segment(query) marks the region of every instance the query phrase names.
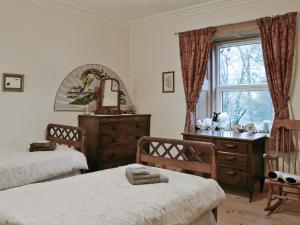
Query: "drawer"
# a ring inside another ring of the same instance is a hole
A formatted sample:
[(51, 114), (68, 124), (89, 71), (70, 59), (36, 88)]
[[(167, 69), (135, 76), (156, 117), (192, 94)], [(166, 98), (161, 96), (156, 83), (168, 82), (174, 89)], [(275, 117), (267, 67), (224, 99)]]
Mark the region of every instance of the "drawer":
[(241, 142), (227, 141), (217, 140), (216, 145), (218, 151), (229, 152), (243, 154), (247, 154), (248, 148), (248, 144), (246, 143)]
[(101, 147), (104, 148), (114, 147), (119, 146), (131, 144), (132, 145), (136, 145), (138, 139), (142, 136), (138, 135), (115, 134), (113, 135), (104, 135), (100, 138), (101, 142)]
[(217, 156), (217, 161), (218, 165), (226, 165), (234, 168), (238, 168), (247, 171), (247, 163), (248, 165), (247, 155), (231, 153), (218, 151)]
[(206, 137), (192, 136), (185, 136), (184, 139), (187, 140), (196, 141), (205, 142), (214, 143), (214, 140), (211, 138)]
[(148, 122), (144, 120), (140, 121), (132, 121), (127, 123), (127, 131), (129, 134), (138, 135), (147, 135), (148, 133)]
[[(110, 166), (112, 167), (124, 165), (131, 163), (135, 163), (136, 161), (136, 147), (132, 145), (128, 145), (126, 146), (125, 146), (117, 148), (110, 148), (104, 149), (100, 158), (99, 165), (101, 167), (103, 167), (103, 165), (107, 164), (114, 164), (114, 166)], [(110, 168), (109, 167), (105, 167), (108, 168)]]
[(122, 160), (126, 158), (134, 158), (135, 160), (136, 154), (136, 147), (131, 145), (132, 146), (125, 146), (122, 148), (112, 148), (104, 149), (102, 153), (102, 160), (105, 161), (117, 161)]
[(126, 125), (122, 123), (116, 121), (108, 122), (104, 121), (106, 122), (100, 122), (100, 128), (101, 126), (100, 132), (101, 130), (101, 135), (121, 133), (126, 131)]
[(115, 121), (117, 120), (111, 121), (112, 120), (106, 121), (101, 121), (100, 124), (101, 135), (117, 134), (128, 133), (126, 134), (140, 135), (145, 136), (143, 135), (148, 135), (149, 130), (148, 127), (148, 122), (145, 120), (141, 118), (138, 118), (130, 120)]
[(233, 185), (238, 186), (243, 186), (247, 185), (247, 173), (243, 171), (237, 169), (220, 166), (218, 166), (218, 181), (221, 183)]

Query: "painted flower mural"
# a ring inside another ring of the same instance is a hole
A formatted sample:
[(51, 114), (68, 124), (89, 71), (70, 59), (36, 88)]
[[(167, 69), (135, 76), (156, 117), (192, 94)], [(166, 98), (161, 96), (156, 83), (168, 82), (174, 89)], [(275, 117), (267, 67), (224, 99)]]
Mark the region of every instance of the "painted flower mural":
[(120, 102), (122, 111), (128, 111), (132, 104), (125, 86), (124, 84), (117, 74), (110, 69), (104, 66), (97, 64), (90, 64), (81, 66), (71, 72), (64, 80), (60, 86), (56, 96), (54, 109), (58, 111), (83, 111), (86, 105), (96, 100), (97, 94), (95, 88), (99, 86), (101, 80), (110, 77), (119, 80), (120, 86)]

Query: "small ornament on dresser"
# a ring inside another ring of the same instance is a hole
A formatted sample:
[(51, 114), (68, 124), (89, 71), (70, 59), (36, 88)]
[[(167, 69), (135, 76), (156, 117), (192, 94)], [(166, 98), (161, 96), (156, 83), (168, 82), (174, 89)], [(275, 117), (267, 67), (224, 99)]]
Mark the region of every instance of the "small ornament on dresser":
[(197, 130), (211, 130), (212, 128), (212, 119), (210, 118), (204, 118), (206, 119), (201, 119), (197, 120), (195, 126)]
[(264, 120), (262, 124), (262, 132), (265, 133), (270, 133), (270, 132), (272, 126), (272, 122), (268, 120)]
[(220, 131), (220, 130), (219, 115), (222, 113), (218, 113), (214, 112), (212, 113), (214, 114), (212, 120), (212, 125), (215, 131)]
[(195, 126), (197, 130), (201, 130), (202, 131), (206, 130), (206, 128), (205, 124), (203, 120), (199, 119), (198, 121), (197, 119)]
[(251, 122), (251, 123), (246, 124), (246, 126), (245, 127), (248, 133), (248, 135), (251, 135), (255, 133), (256, 132), (256, 128), (255, 124)]
[(136, 107), (132, 104), (131, 104), (128, 109), (128, 114), (136, 114)]
[(91, 114), (95, 114), (97, 106), (96, 105), (96, 101), (93, 101), (89, 103), (88, 106), (88, 113)]

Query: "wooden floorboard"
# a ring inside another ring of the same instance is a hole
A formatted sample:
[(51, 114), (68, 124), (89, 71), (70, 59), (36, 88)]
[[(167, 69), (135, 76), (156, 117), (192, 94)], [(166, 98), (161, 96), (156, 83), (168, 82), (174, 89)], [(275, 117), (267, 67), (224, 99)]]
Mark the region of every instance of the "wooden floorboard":
[(300, 206), (299, 202), (290, 202), (282, 207), (279, 211), (274, 213), (270, 216), (267, 216), (267, 212), (264, 211), (264, 207), (266, 206), (266, 193), (254, 193), (253, 203), (249, 203), (248, 197), (245, 193), (241, 193), (236, 191), (230, 190), (225, 189), (226, 195), (226, 201), (223, 205), (218, 208), (218, 225), (300, 225)]

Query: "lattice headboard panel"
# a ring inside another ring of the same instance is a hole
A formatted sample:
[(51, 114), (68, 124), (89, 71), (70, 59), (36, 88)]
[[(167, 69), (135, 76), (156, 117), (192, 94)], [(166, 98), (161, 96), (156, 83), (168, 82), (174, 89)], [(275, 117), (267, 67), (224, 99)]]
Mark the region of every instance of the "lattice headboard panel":
[(83, 153), (85, 153), (85, 146), (86, 132), (84, 128), (77, 127), (64, 125), (56, 124), (50, 124), (47, 126), (47, 130), (46, 139), (50, 141), (54, 141), (58, 143), (59, 144), (64, 144), (70, 146), (68, 147), (73, 147)]
[(172, 167), (185, 170), (192, 171), (192, 172), (210, 174), (211, 178), (215, 179), (217, 178), (216, 169), (216, 152), (214, 144), (201, 142), (181, 140), (159, 138), (153, 137), (142, 137), (138, 142), (137, 163), (144, 163), (155, 166), (159, 165), (163, 167)]

